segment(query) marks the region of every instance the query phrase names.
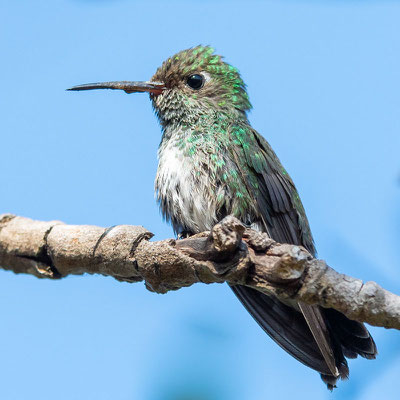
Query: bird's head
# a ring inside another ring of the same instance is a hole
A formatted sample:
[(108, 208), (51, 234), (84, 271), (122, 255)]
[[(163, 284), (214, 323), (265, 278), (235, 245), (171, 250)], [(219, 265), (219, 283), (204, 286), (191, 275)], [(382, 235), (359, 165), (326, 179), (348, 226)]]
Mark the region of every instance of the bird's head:
[(157, 70), (149, 82), (132, 82), (128, 81), (87, 84), (73, 87), (68, 90), (115, 89), (120, 89), (128, 93), (141, 92), (149, 92), (155, 111), (163, 126), (173, 123), (178, 123), (184, 120), (189, 122), (201, 115), (208, 115), (220, 112), (240, 118), (246, 118), (246, 113), (251, 107), (244, 83), (237, 69), (223, 61), (222, 57), (214, 54), (214, 48), (206, 46), (198, 46), (180, 52), (166, 60)]

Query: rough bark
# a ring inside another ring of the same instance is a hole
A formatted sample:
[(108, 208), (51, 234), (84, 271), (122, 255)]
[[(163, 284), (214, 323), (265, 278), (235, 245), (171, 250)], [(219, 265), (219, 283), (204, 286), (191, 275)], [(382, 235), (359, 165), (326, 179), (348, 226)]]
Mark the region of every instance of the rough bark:
[(172, 239), (155, 242), (148, 241), (154, 235), (140, 226), (119, 225), (109, 228), (67, 225), (58, 221), (43, 222), (3, 213), (0, 217), (0, 268), (34, 275), (40, 278), (59, 279), (67, 276), (87, 273), (111, 276), (120, 281), (136, 282), (144, 281), (149, 290), (160, 293), (164, 293), (197, 283), (223, 283), (246, 285), (265, 293), (272, 293), (283, 298), (290, 298), (310, 304), (315, 304), (336, 309), (351, 319), (377, 326), (400, 329), (400, 297), (387, 291), (374, 282), (365, 282), (336, 272), (322, 260), (314, 259), (303, 247), (276, 243), (265, 234), (247, 229), (235, 218), (227, 217), (210, 232), (205, 232), (187, 239), (177, 241)]

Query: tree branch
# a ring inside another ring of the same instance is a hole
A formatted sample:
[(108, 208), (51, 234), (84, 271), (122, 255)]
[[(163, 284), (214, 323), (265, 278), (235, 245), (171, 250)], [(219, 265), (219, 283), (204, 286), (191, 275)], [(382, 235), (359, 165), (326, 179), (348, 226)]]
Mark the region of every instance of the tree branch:
[(144, 281), (149, 290), (159, 293), (164, 293), (199, 282), (240, 284), (254, 288), (264, 293), (271, 293), (277, 296), (336, 309), (351, 319), (377, 326), (400, 329), (400, 297), (383, 289), (374, 282), (365, 282), (336, 272), (322, 260), (315, 259), (301, 246), (275, 243), (266, 234), (247, 229), (235, 218), (229, 216), (215, 226), (211, 232), (206, 232), (178, 241), (172, 239), (155, 242), (148, 241), (154, 235), (140, 226), (119, 225), (107, 229), (95, 226), (83, 226), (66, 225), (60, 221), (42, 222), (3, 213), (0, 217), (0, 268), (18, 273), (26, 273), (41, 278), (59, 279), (69, 275), (77, 275), (85, 273), (107, 275), (121, 281), (134, 282)]

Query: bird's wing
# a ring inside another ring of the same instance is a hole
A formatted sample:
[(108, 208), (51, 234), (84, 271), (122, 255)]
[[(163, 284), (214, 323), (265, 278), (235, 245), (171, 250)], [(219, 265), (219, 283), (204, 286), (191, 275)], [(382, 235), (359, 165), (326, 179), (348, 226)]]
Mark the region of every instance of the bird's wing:
[(253, 195), (259, 215), (263, 222), (264, 228), (273, 239), (281, 243), (286, 243), (302, 245), (312, 254), (316, 253), (312, 236), (305, 212), (293, 182), (269, 144), (265, 139), (249, 126), (244, 127), (231, 125), (231, 133), (235, 145), (232, 147), (236, 163), (240, 169), (244, 182), (254, 182), (248, 185), (248, 191)]
[[(307, 248), (311, 253), (315, 254), (314, 244), (306, 216), (294, 184), (270, 146), (258, 133), (247, 126), (231, 126), (231, 133), (235, 145), (233, 149), (236, 160), (245, 181), (249, 183), (247, 190), (252, 194), (257, 205), (257, 210), (263, 223), (265, 231), (275, 240), (281, 243), (288, 243), (301, 245)], [(325, 320), (319, 307), (307, 305), (303, 303), (298, 305), (301, 312), (282, 303), (279, 299), (267, 296), (244, 286), (236, 286), (231, 288), (247, 309), (268, 334), (282, 347), (300, 361), (323, 374), (331, 376), (335, 378), (339, 376), (338, 365), (343, 376), (348, 373), (347, 365), (343, 356), (338, 360), (334, 353), (333, 346)]]

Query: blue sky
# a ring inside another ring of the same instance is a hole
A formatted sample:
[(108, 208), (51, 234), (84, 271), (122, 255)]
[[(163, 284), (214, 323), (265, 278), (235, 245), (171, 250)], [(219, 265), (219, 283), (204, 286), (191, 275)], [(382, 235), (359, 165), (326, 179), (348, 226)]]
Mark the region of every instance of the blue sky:
[[(106, 91), (73, 93), (64, 90), (75, 84), (111, 80), (147, 80), (163, 60), (178, 51), (199, 44), (210, 44), (241, 70), (254, 108), (250, 115), (251, 124), (269, 140), (298, 187), (308, 215), (320, 257), (339, 270), (399, 292), (400, 188), (400, 117), (400, 1), (168, 1), (20, 1), (2, 0), (0, 4), (1, 78), (1, 108), (0, 210), (43, 220), (58, 219), (71, 224), (93, 224), (103, 226), (119, 224), (143, 225), (154, 233), (156, 240), (173, 236), (171, 228), (163, 222), (154, 199), (153, 188), (160, 131), (147, 96)], [(330, 395), (316, 373), (304, 367), (278, 348), (255, 324), (225, 285), (199, 285), (166, 295), (156, 295), (146, 291), (142, 283), (132, 285), (97, 276), (72, 277), (56, 282), (2, 272), (0, 281), (1, 349), (0, 374), (0, 398), (7, 400), (88, 399), (200, 400), (231, 399), (354, 399), (398, 398), (396, 381), (400, 373), (400, 338), (398, 332), (371, 328), (380, 351), (377, 361), (350, 360), (351, 378)]]

